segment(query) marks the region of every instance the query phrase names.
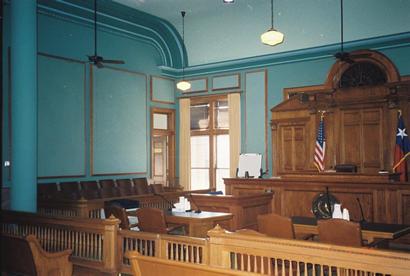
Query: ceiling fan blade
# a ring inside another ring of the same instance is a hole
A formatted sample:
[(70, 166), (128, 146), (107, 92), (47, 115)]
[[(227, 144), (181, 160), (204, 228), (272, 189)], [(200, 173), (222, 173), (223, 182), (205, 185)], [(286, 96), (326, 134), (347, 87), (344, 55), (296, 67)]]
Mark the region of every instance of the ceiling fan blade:
[(93, 64), (97, 66), (97, 68), (102, 68), (105, 66), (100, 62), (96, 62)]
[(103, 59), (102, 61), (103, 63), (118, 64), (125, 64), (125, 62), (121, 60), (107, 60)]

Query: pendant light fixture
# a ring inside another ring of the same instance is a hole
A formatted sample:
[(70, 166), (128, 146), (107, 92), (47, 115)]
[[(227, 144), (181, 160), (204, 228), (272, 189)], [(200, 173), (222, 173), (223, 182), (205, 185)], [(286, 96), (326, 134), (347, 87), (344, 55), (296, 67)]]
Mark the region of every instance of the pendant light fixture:
[(273, 0), (271, 0), (271, 27), (268, 31), (264, 32), (261, 36), (261, 42), (268, 45), (273, 46), (274, 46), (283, 42), (284, 38), (284, 34), (274, 29), (273, 24)]
[[(185, 63), (183, 58), (185, 57), (183, 55), (182, 58), (182, 80), (180, 81), (176, 84), (177, 88), (178, 89), (182, 91), (186, 91), (191, 88), (191, 84), (187, 81), (185, 80), (184, 71)], [(184, 42), (184, 18), (186, 13), (185, 11), (181, 11), (182, 21), (182, 34), (183, 44)]]

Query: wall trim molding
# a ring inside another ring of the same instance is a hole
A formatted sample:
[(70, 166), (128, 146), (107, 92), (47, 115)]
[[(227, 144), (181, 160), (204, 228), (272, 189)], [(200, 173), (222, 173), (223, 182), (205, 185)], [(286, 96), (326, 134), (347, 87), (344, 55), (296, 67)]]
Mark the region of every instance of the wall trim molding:
[[(182, 61), (187, 59), (186, 51), (178, 32), (168, 21), (148, 14), (141, 11), (134, 11), (141, 16), (137, 15), (131, 18), (141, 18), (139, 22), (134, 22), (125, 18), (122, 18), (116, 15), (112, 15), (98, 11), (99, 20), (98, 25), (102, 30), (111, 32), (144, 42), (152, 46), (158, 51), (161, 56), (165, 66), (174, 67), (182, 67)], [(84, 5), (79, 5), (63, 0), (50, 3), (43, 1), (39, 1), (38, 6), (38, 13), (77, 24), (85, 25), (90, 27), (93, 22), (92, 17), (93, 10)], [(116, 8), (111, 10), (116, 10), (123, 5), (115, 3), (108, 4)], [(103, 23), (108, 20), (117, 25)], [(149, 18), (149, 20), (143, 19), (142, 17)], [(154, 28), (159, 26), (161, 28)], [(54, 7), (56, 5), (59, 7)]]
[[(218, 74), (243, 70), (250, 70), (272, 66), (312, 60), (330, 59), (334, 59), (333, 55), (340, 50), (340, 43), (327, 45), (283, 52), (266, 55), (245, 58), (193, 66), (185, 68), (185, 75), (187, 78), (192, 77), (213, 74)], [(410, 47), (410, 32), (407, 32), (390, 35), (363, 39), (347, 42), (344, 45), (346, 51), (352, 51), (362, 49), (369, 49), (378, 51), (388, 49), (392, 49), (406, 47)], [(182, 69), (177, 69), (165, 66), (159, 66), (164, 76), (179, 78), (182, 74)]]

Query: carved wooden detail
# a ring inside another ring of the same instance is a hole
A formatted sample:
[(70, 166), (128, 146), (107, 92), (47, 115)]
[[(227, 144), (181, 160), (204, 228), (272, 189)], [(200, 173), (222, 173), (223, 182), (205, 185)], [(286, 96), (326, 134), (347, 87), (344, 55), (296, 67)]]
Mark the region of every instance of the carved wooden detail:
[(272, 113), (271, 127), (272, 135), (272, 153), (273, 175), (294, 172), (302, 172), (317, 171), (313, 164), (313, 157), (316, 134), (320, 118), (320, 112), (325, 111), (325, 126), (326, 146), (325, 169), (333, 169), (336, 164), (355, 164), (358, 168), (358, 172), (365, 173), (377, 173), (381, 170), (391, 171), (393, 164), (393, 152), (397, 120), (397, 111), (401, 108), (406, 126), (410, 125), (410, 82), (406, 76), (401, 80), (397, 70), (394, 65), (387, 57), (375, 51), (367, 51), (363, 50), (350, 53), (354, 63), (337, 61), (330, 70), (326, 81), (323, 85), (289, 88), (284, 89), (285, 100), (271, 109)]

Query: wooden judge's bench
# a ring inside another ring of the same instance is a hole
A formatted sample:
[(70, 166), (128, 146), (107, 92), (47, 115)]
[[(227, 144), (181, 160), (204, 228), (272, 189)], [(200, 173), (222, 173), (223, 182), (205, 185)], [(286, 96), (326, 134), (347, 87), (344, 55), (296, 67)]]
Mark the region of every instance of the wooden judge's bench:
[(327, 186), (330, 193), (338, 199), (344, 208), (349, 210), (351, 219), (357, 221), (361, 220), (361, 215), (358, 198), (362, 206), (365, 219), (370, 222), (396, 223), (403, 224), (410, 224), (410, 183), (396, 182), (391, 179), (389, 175), (375, 175), (340, 173), (307, 173), (303, 174), (290, 174), (268, 179), (225, 178), (226, 194), (230, 195), (239, 196), (268, 192), (272, 193), (272, 200), (271, 204), (272, 212), (287, 216), (306, 216), (313, 217), (312, 208), (312, 201), (321, 193), (325, 193)]

